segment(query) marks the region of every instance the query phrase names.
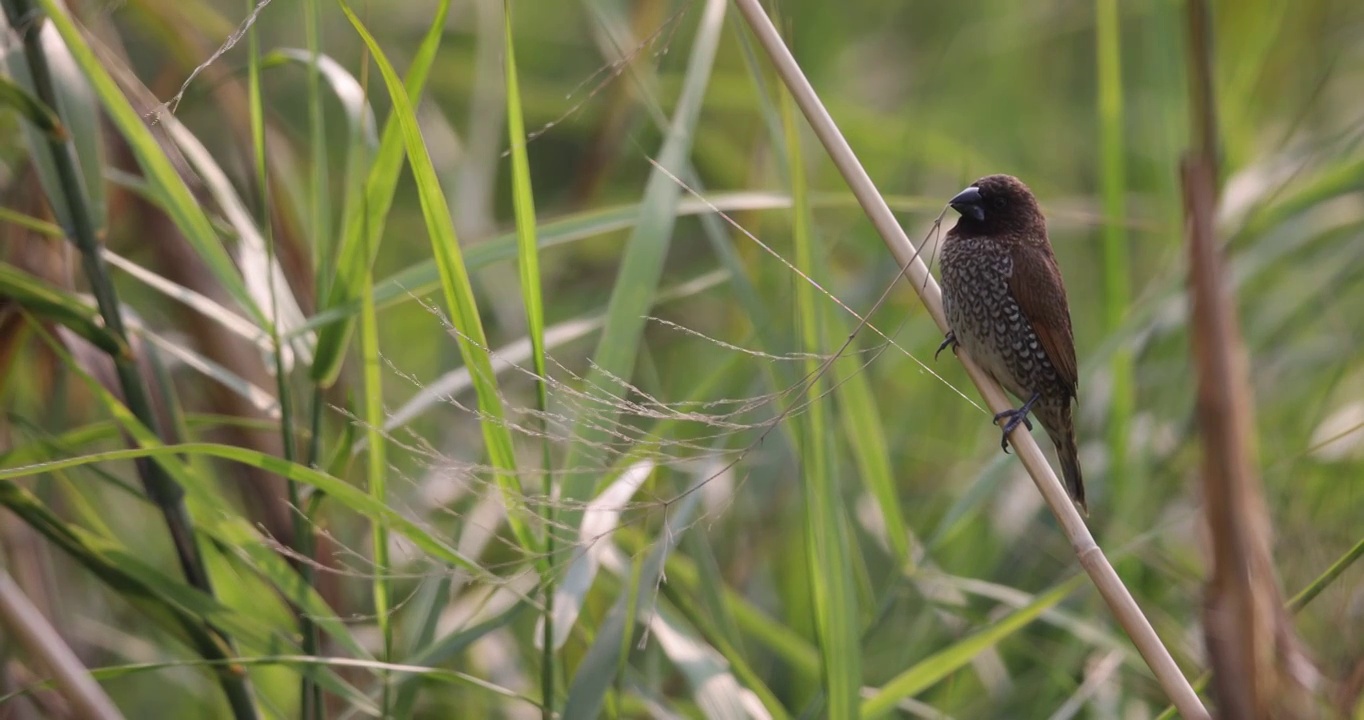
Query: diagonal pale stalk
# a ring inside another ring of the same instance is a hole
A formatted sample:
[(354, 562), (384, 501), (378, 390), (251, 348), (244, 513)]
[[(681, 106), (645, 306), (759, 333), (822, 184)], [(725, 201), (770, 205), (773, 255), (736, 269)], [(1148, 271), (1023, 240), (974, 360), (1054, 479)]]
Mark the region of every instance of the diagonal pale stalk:
[[(947, 325), (942, 307), (940, 288), (842, 135), (757, 0), (734, 1), (831, 158), (938, 326), (946, 333)], [(1072, 545), (1081, 566), (1086, 571), (1166, 693), (1187, 718), (1198, 719), (1210, 717), (1195, 692), (1093, 538), (1032, 436), (1021, 425), (1008, 439)], [(1002, 389), (964, 352), (957, 356), (993, 413), (1012, 408)]]
[(79, 717), (103, 720), (122, 719), (122, 715), (114, 704), (43, 614), (23, 592), (6, 571), (0, 569), (0, 621), (4, 622), (11, 637), (53, 674), (57, 688)]
[[(534, 196), (526, 145), (527, 141), (515, 58), (511, 0), (504, 0), (504, 63), (507, 128), (512, 162), (512, 192), (518, 242), (517, 263), (536, 380), (543, 481), (540, 494), (547, 500), (553, 496), (553, 474), (546, 420), (549, 409), (544, 313), (539, 265)], [(541, 706), (544, 720), (552, 720), (554, 713), (555, 670), (554, 653), (554, 564), (555, 542), (553, 531), (555, 514), (552, 503), (544, 502), (544, 553), (540, 562), (543, 584), (544, 607), (541, 664)]]

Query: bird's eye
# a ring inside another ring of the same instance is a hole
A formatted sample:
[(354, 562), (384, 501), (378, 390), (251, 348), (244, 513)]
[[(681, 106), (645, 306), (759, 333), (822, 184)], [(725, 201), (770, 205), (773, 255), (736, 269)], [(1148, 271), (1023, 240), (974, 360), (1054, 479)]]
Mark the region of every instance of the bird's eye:
[(997, 209), (1002, 209), (1006, 204), (1006, 199), (1000, 196), (996, 196), (990, 199), (990, 204), (992, 208)]

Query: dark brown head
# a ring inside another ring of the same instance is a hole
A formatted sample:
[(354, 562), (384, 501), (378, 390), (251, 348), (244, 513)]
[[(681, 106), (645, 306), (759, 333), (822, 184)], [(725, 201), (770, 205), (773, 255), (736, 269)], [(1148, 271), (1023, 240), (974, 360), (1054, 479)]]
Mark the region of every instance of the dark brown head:
[(998, 174), (980, 178), (950, 200), (948, 204), (962, 216), (953, 230), (962, 235), (1045, 237), (1045, 221), (1035, 198), (1028, 187), (1021, 181), (1010, 175)]

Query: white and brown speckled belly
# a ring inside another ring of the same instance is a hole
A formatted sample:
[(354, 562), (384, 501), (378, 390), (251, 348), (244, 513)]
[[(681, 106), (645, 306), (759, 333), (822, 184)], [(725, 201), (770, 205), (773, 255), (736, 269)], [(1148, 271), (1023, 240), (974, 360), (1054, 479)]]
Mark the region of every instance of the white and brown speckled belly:
[(949, 237), (944, 244), (941, 267), (944, 308), (948, 323), (961, 347), (1008, 391), (1025, 402), (1036, 392), (1061, 385), (1060, 379), (1031, 325), (1024, 316), (1008, 288), (1013, 263), (1008, 248), (990, 238), (976, 237)]

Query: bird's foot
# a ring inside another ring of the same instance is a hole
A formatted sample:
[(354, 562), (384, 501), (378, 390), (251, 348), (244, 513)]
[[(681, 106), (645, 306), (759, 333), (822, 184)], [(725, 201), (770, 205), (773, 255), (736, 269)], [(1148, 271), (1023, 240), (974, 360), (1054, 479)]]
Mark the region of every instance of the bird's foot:
[(1027, 417), (1033, 406), (1040, 398), (1040, 394), (1035, 394), (1020, 408), (1007, 410), (996, 414), (993, 419), (994, 424), (999, 425), (1001, 421), (1007, 420), (1002, 426), (1001, 448), (1005, 453), (1009, 454), (1009, 434), (1017, 428), (1019, 424), (1023, 424), (1030, 433), (1034, 429)]
[(945, 337), (944, 341), (940, 345), (935, 353), (934, 358), (936, 360), (942, 351), (950, 346), (952, 349), (955, 356), (958, 342), (953, 331), (949, 330)]

